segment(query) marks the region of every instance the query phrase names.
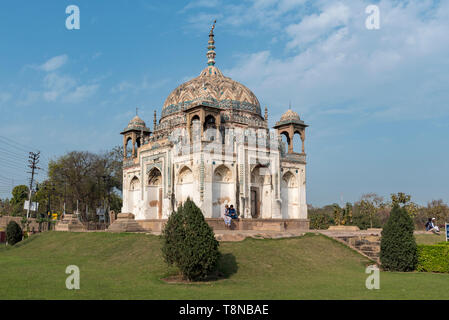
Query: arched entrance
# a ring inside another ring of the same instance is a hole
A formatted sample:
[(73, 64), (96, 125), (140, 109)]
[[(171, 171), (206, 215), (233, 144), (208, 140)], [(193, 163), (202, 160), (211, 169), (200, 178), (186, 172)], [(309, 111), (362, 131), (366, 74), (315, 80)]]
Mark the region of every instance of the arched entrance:
[(282, 218), (286, 219), (290, 219), (295, 218), (295, 210), (298, 205), (298, 194), (296, 176), (292, 172), (288, 171), (283, 175), (281, 183), (281, 188), (282, 210)]
[(178, 206), (185, 202), (189, 196), (193, 201), (194, 189), (194, 185), (193, 172), (189, 167), (185, 166), (179, 171), (178, 176), (176, 190), (176, 202), (177, 206)]
[(128, 209), (129, 213), (132, 213), (136, 215), (137, 211), (137, 207), (139, 202), (140, 196), (140, 183), (139, 178), (135, 177), (131, 180), (128, 193)]
[(162, 205), (163, 201), (162, 192), (162, 174), (158, 168), (152, 168), (148, 175), (148, 191), (149, 211), (150, 217), (153, 218), (157, 217), (158, 219), (162, 219)]
[(232, 173), (228, 167), (224, 165), (221, 165), (214, 170), (213, 185), (213, 217), (221, 217), (224, 212), (224, 208), (226, 204), (230, 205), (231, 204), (236, 205), (230, 201), (235, 197), (231, 196), (234, 194), (234, 186), (233, 182)]
[(271, 184), (271, 177), (268, 166), (257, 165), (253, 170), (251, 174), (250, 204), (251, 208), (251, 214), (252, 218), (261, 218), (265, 208), (267, 212), (271, 212), (270, 208)]

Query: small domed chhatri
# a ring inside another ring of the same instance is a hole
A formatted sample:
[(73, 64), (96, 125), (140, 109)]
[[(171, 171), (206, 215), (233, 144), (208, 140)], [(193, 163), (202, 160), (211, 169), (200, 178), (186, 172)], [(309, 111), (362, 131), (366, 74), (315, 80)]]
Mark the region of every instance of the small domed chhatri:
[[(304, 146), (306, 125), (294, 110), (287, 110), (273, 128), (269, 128), (268, 107), (262, 117), (259, 100), (252, 91), (242, 84), (225, 76), (215, 64), (215, 22), (209, 34), (207, 50), (207, 64), (197, 77), (180, 85), (169, 94), (163, 105), (160, 120), (155, 110), (152, 131), (146, 127), (145, 122), (136, 115), (122, 133), (124, 157), (123, 166), (123, 213), (132, 213), (141, 227), (146, 230), (159, 231), (168, 216), (190, 197), (201, 209), (208, 223), (215, 229), (225, 228), (222, 218), (226, 205), (233, 206), (246, 223), (234, 222), (236, 228), (260, 229), (261, 223), (265, 229), (273, 228), (278, 231), (285, 228), (308, 229), (306, 193), (306, 156)], [(302, 141), (302, 150), (293, 150), (293, 139), (299, 135)]]
[(286, 121), (297, 120), (299, 121), (300, 119), (299, 114), (294, 111), (290, 109), (289, 108), (281, 117), (281, 122)]
[(146, 126), (145, 122), (137, 115), (128, 123), (128, 128), (135, 127), (141, 127), (145, 128)]

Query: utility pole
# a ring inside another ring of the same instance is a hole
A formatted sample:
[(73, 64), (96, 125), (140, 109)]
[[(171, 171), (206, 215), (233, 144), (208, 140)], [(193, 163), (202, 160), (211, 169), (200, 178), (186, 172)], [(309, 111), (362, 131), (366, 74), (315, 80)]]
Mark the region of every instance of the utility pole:
[(27, 172), (31, 174), (30, 184), (29, 193), (29, 199), (27, 211), (27, 218), (28, 220), (29, 216), (31, 205), (32, 194), (34, 178), (34, 175), (37, 174), (35, 171), (41, 168), (37, 167), (37, 165), (39, 162), (40, 152), (35, 153), (33, 152), (29, 152), (29, 158), (28, 163), (29, 161), (29, 167), (31, 168), (31, 172)]

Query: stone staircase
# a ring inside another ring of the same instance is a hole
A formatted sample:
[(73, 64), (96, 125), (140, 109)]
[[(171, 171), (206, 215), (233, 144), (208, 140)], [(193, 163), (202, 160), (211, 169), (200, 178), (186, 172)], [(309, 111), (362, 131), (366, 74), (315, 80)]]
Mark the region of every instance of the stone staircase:
[(365, 231), (343, 232), (339, 232), (327, 230), (323, 230), (321, 233), (338, 241), (348, 246), (361, 254), (376, 263), (380, 263), (379, 259), (380, 251), (380, 242), (381, 236), (379, 231)]
[(380, 246), (380, 236), (376, 235), (357, 235), (355, 236), (344, 236), (339, 239), (343, 240), (346, 243), (351, 247), (364, 254), (364, 255), (377, 262), (379, 262)]

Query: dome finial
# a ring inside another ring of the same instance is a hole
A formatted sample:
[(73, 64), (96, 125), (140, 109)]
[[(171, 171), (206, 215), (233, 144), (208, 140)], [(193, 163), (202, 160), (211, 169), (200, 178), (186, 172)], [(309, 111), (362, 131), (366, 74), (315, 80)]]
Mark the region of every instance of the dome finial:
[(208, 65), (211, 66), (215, 65), (215, 60), (216, 54), (214, 50), (215, 48), (214, 34), (213, 32), (215, 28), (215, 23), (216, 25), (217, 20), (215, 20), (212, 27), (209, 35), (208, 48), (207, 56), (208, 60)]

